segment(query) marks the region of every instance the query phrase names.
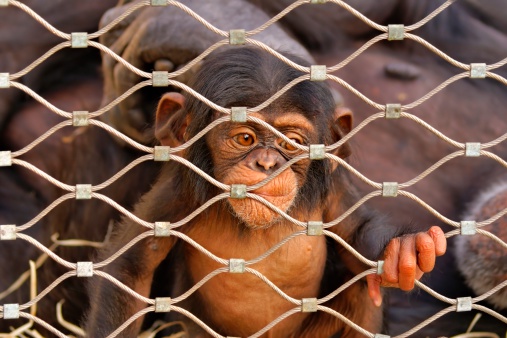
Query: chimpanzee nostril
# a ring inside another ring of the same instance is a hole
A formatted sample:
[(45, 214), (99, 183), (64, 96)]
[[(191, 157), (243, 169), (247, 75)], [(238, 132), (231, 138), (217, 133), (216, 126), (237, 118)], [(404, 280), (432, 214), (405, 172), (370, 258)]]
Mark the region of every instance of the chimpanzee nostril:
[(285, 161), (285, 160), (276, 149), (268, 148), (263, 148), (252, 151), (249, 155), (248, 162), (251, 169), (269, 174), (273, 172), (279, 168)]
[(269, 171), (276, 168), (279, 161), (280, 154), (276, 151), (268, 148), (269, 149), (264, 149), (260, 151), (256, 160), (256, 165), (265, 171)]
[(277, 163), (277, 159), (274, 157), (264, 157), (257, 160), (257, 165), (267, 171), (268, 170), (273, 168)]

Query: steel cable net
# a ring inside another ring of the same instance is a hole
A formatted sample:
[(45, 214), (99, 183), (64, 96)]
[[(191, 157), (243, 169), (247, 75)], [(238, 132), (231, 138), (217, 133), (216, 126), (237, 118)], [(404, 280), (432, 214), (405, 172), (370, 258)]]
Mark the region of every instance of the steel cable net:
[[(95, 33), (65, 33), (56, 29), (25, 5), (16, 1), (0, 1), (2, 6), (15, 6), (26, 12), (51, 32), (64, 40), (24, 69), (14, 74), (0, 73), (0, 88), (14, 87), (24, 92), (66, 120), (56, 125), (23, 149), (0, 152), (0, 166), (23, 166), (67, 193), (56, 200), (26, 224), (16, 225), (1, 224), (1, 241), (25, 241), (36, 247), (57, 263), (69, 270), (25, 304), (5, 304), (0, 307), (0, 317), (4, 319), (25, 318), (42, 326), (59, 337), (67, 336), (38, 317), (29, 310), (66, 279), (98, 276), (107, 280), (147, 305), (145, 309), (136, 314), (109, 336), (120, 336), (123, 329), (138, 318), (150, 312), (169, 311), (181, 312), (214, 337), (222, 337), (198, 318), (178, 305), (205, 283), (219, 274), (233, 273), (245, 273), (257, 276), (260, 283), (265, 283), (295, 307), (250, 337), (258, 337), (291, 315), (300, 312), (323, 311), (336, 317), (367, 337), (386, 337), (376, 332), (368, 332), (341, 314), (323, 304), (366, 275), (381, 271), (382, 262), (372, 261), (364, 257), (346, 242), (328, 229), (338, 224), (368, 200), (381, 196), (412, 199), (455, 230), (446, 233), (447, 238), (458, 235), (481, 234), (507, 248), (506, 243), (483, 227), (496, 221), (507, 213), (507, 209), (482, 222), (451, 220), (415, 195), (406, 190), (446, 163), (460, 156), (487, 156), (507, 168), (507, 162), (487, 149), (507, 140), (507, 134), (487, 143), (460, 143), (446, 136), (424, 121), (409, 112), (454, 82), (467, 78), (491, 78), (507, 86), (507, 80), (493, 71), (507, 63), (507, 59), (489, 65), (481, 63), (465, 64), (451, 58), (412, 32), (452, 5), (453, 1), (448, 1), (419, 22), (411, 26), (395, 25), (384, 26), (376, 24), (344, 2), (336, 0), (327, 1), (347, 10), (380, 33), (339, 64), (328, 66), (317, 65), (306, 67), (296, 64), (261, 42), (254, 39), (255, 34), (260, 33), (296, 8), (305, 4), (326, 2), (315, 0), (297, 1), (263, 25), (251, 31), (240, 30), (224, 31), (215, 27), (184, 5), (176, 1), (156, 0), (140, 2), (108, 25)], [(210, 30), (223, 38), (185, 66), (174, 72), (146, 72), (133, 66), (105, 46), (92, 40), (106, 33), (132, 13), (146, 6), (175, 6)], [(411, 39), (424, 46), (464, 72), (452, 77), (419, 99), (409, 104), (385, 104), (374, 102), (343, 80), (331, 74), (345, 66), (374, 44), (384, 40), (398, 40)], [(93, 112), (79, 111), (69, 112), (59, 109), (18, 80), (61, 49), (93, 47), (107, 54), (136, 74), (145, 79), (106, 106)], [(290, 83), (268, 100), (256, 107), (220, 107), (176, 79), (219, 47), (231, 44), (254, 44), (305, 74)], [(365, 120), (337, 143), (327, 146), (317, 144), (308, 146), (298, 145), (270, 125), (248, 114), (264, 109), (301, 81), (325, 81), (334, 81), (379, 111)], [(187, 148), (219, 124), (242, 119), (257, 123), (304, 152), (290, 161), (263, 181), (253, 186), (229, 185), (219, 182), (176, 153)], [(352, 138), (369, 124), (380, 119), (410, 119), (454, 147), (456, 151), (443, 158), (432, 166), (407, 182), (375, 182), (362, 174), (345, 161), (330, 153)], [(180, 147), (172, 148), (162, 146), (148, 147), (137, 142), (97, 119), (101, 115), (141, 88), (151, 86), (174, 86), (190, 94), (226, 116), (218, 119)], [(130, 219), (147, 229), (112, 256), (101, 262), (68, 262), (54, 253), (54, 247), (47, 247), (25, 233), (57, 206), (69, 199), (98, 199), (108, 204)], [(100, 192), (140, 163), (153, 160), (179, 162), (224, 191), (178, 222), (146, 222)], [(274, 210), (287, 220), (299, 226), (301, 230), (284, 239), (264, 254), (252, 260), (220, 258), (178, 230), (214, 203), (227, 198), (252, 198)], [(267, 183), (294, 163), (309, 158), (316, 161), (324, 159), (334, 161), (374, 189), (339, 217), (328, 223), (303, 221), (295, 219), (266, 200), (252, 192)], [(209, 274), (179, 297), (149, 299), (137, 293), (101, 269), (148, 236), (174, 236), (186, 242), (222, 266)], [(62, 128), (92, 125), (103, 129), (146, 154), (137, 159), (102, 184), (92, 186), (88, 184), (69, 185), (54, 178), (19, 157), (28, 152)], [(297, 237), (309, 235), (327, 236), (339, 243), (370, 268), (321, 299), (294, 299), (285, 293), (262, 274), (250, 266), (264, 259)], [(480, 310), (507, 324), (507, 318), (495, 311), (477, 303), (507, 286), (507, 280), (481, 296), (451, 299), (437, 293), (417, 280), (417, 286), (449, 306), (397, 337), (408, 337), (449, 312)], [(14, 336), (21, 333), (29, 327), (20, 327), (10, 333)]]

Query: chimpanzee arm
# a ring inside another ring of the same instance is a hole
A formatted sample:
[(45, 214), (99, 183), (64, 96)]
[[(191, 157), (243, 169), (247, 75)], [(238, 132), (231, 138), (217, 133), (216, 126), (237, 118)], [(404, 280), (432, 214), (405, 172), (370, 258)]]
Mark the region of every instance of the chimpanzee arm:
[[(378, 307), (381, 303), (380, 286), (388, 286), (399, 287), (403, 290), (411, 290), (414, 286), (415, 280), (420, 279), (425, 272), (429, 272), (433, 269), (436, 257), (444, 254), (446, 250), (446, 241), (443, 231), (438, 227), (434, 226), (425, 232), (410, 226), (402, 226), (394, 223), (386, 217), (377, 214), (363, 205), (345, 220), (331, 229), (335, 233), (345, 240), (363, 255), (369, 259), (375, 260), (384, 259), (384, 271), (381, 276), (371, 275), (367, 277), (369, 294)], [(333, 175), (341, 175), (339, 188), (333, 192), (328, 200), (329, 207), (325, 216), (326, 221), (335, 219), (349, 209), (358, 200), (354, 193), (355, 189), (347, 178), (345, 173), (338, 169)], [(359, 274), (367, 268), (346, 249), (337, 244), (344, 263), (352, 273)]]
[[(113, 332), (137, 312), (149, 305), (129, 294), (108, 280), (95, 276), (89, 286), (90, 302), (90, 311), (87, 318), (86, 332), (89, 337), (105, 337)], [(135, 245), (122, 255), (104, 268), (103, 270), (114, 277), (137, 293), (145, 297), (149, 297), (154, 272), (159, 265), (166, 257), (176, 241), (175, 237), (148, 237)], [(108, 257), (116, 252), (128, 243), (131, 239), (145, 231), (147, 229), (135, 224), (122, 224), (120, 228), (122, 232), (117, 237), (112, 239), (111, 247), (101, 256)], [(141, 317), (132, 324), (119, 335), (123, 337), (137, 337), (143, 318)]]
[[(145, 297), (149, 297), (154, 274), (156, 270), (172, 249), (177, 239), (175, 236), (164, 237), (149, 236), (137, 243), (122, 255), (106, 266), (103, 270), (114, 277), (134, 291)], [(89, 287), (90, 301), (90, 311), (87, 318), (86, 329), (88, 337), (102, 337), (111, 333), (139, 311), (147, 307), (147, 304), (129, 295), (124, 291), (109, 281), (96, 276), (92, 279)], [(168, 163), (150, 191), (144, 195), (142, 199), (136, 206), (134, 212), (140, 219), (151, 222), (173, 222), (187, 216), (195, 206), (177, 192), (181, 192), (180, 181), (174, 173), (175, 166)], [(99, 261), (109, 258), (137, 236), (147, 231), (148, 229), (130, 220), (125, 219), (117, 228), (111, 240), (99, 255)], [(137, 337), (142, 321), (142, 317), (120, 334), (121, 337)]]
[[(342, 238), (364, 256), (371, 260), (375, 260), (380, 259), (385, 248), (391, 239), (409, 233), (413, 233), (417, 231), (413, 225), (409, 225), (402, 227), (396, 224), (386, 216), (371, 208), (367, 204), (363, 204), (340, 223), (329, 229)], [(327, 199), (327, 207), (324, 216), (324, 221), (329, 222), (336, 219), (353, 207), (359, 199), (359, 194), (348, 172), (342, 167), (338, 167), (333, 173), (333, 184)], [(350, 254), (352, 256), (345, 259), (345, 261), (355, 262), (347, 266), (352, 272), (357, 273), (364, 271), (366, 267)], [(344, 249), (344, 254), (348, 256), (348, 251)]]

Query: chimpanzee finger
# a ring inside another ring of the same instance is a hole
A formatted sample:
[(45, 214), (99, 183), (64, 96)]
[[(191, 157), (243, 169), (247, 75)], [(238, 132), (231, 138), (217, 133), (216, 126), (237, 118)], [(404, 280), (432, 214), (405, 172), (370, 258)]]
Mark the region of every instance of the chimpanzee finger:
[(370, 298), (377, 307), (380, 307), (382, 303), (382, 295), (380, 290), (380, 286), (382, 282), (382, 277), (376, 274), (371, 274), (367, 276), (366, 277), (368, 289), (368, 294)]
[(415, 243), (417, 254), (417, 264), (422, 272), (427, 272), (431, 271), (434, 267), (435, 263), (435, 244), (432, 237), (427, 233), (422, 232), (417, 234), (415, 239)]
[[(108, 116), (104, 116), (104, 120), (112, 125), (117, 129), (128, 136), (139, 142), (145, 142), (149, 141), (142, 131), (146, 129), (148, 121), (140, 107), (141, 97), (140, 91), (136, 91), (123, 100), (109, 111)], [(143, 79), (120, 63), (110, 57), (103, 63), (105, 76), (104, 83), (104, 95), (110, 100), (106, 104), (122, 95)], [(146, 29), (147, 23), (140, 25), (131, 25), (118, 40), (113, 45), (111, 49), (131, 65), (142, 71), (145, 65), (140, 55), (141, 51), (139, 46)]]
[(433, 226), (428, 230), (428, 234), (432, 237), (433, 241), (435, 244), (435, 252), (436, 256), (441, 256), (446, 253), (447, 243), (445, 236), (445, 235), (441, 228), (437, 226)]
[(400, 242), (400, 238), (393, 238), (388, 244), (385, 250), (384, 255), (384, 268), (383, 266), (384, 271), (382, 277), (383, 281), (389, 283), (393, 284), (397, 284), (398, 280), (399, 270), (398, 271), (399, 263)]
[[(103, 97), (101, 106), (105, 106), (115, 100), (118, 96), (116, 85), (115, 73), (117, 72), (118, 61), (106, 53), (102, 54), (102, 70), (104, 82), (103, 89)], [(107, 113), (100, 116), (101, 120), (123, 132), (121, 126), (123, 119), (120, 115), (120, 111), (118, 105), (114, 105)], [(124, 34), (114, 42), (109, 48), (118, 55), (121, 55), (128, 44), (129, 41)], [(101, 37), (100, 42), (104, 44), (103, 37)]]
[[(147, 118), (141, 109), (141, 96), (140, 91), (136, 91), (124, 99), (117, 105), (122, 123), (126, 124), (134, 130), (139, 132), (139, 135), (130, 133), (126, 134), (131, 137), (132, 137), (138, 141), (143, 141), (141, 135), (140, 131), (146, 129), (148, 122)], [(140, 77), (129, 71), (121, 64), (116, 64), (114, 73), (116, 92), (116, 97), (121, 96), (138, 82), (143, 81)], [(123, 132), (127, 131), (125, 128)]]
[(416, 253), (415, 240), (415, 236), (407, 236), (401, 238), (400, 248), (399, 255), (399, 264), (398, 268), (399, 272), (399, 281), (398, 281), (400, 289), (407, 291), (413, 289), (416, 276), (417, 260)]

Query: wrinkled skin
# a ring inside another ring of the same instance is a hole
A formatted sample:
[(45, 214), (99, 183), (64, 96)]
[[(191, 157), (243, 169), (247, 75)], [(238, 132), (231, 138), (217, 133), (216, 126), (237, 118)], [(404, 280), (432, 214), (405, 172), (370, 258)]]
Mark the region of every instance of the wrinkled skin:
[[(410, 102), (421, 97), (458, 71), (423, 48), (418, 48), (415, 43), (406, 41), (374, 46), (337, 74), (376, 102)], [(381, 120), (370, 125), (352, 139), (356, 145), (352, 164), (368, 177), (377, 181), (407, 181), (418, 175), (444, 156), (455, 150), (412, 122), (405, 120), (392, 122)], [(505, 88), (490, 80), (461, 80), (420, 106), (410, 111), (452, 138), (462, 142), (474, 141), (487, 142), (503, 134), (507, 129), (502, 109), (507, 103)], [(458, 35), (451, 38), (434, 32), (430, 35), (424, 27), (417, 32), (461, 62), (493, 62), (506, 57), (505, 8), (496, 1), (481, 2), (470, 0), (455, 3), (451, 8), (453, 15), (441, 15), (426, 26), (437, 27), (436, 21), (446, 30), (446, 21), (456, 23)], [(485, 158), (471, 159), (457, 158), (443, 166), (410, 189), (449, 219), (459, 220), (476, 195), (505, 172), (497, 163)], [(328, 4), (330, 11), (319, 5), (314, 11), (321, 10), (329, 15), (306, 15), (311, 25), (301, 19), (284, 22), (311, 50), (318, 63), (333, 65), (343, 60), (365, 42), (371, 29), (334, 5)], [(202, 41), (194, 41), (175, 53), (157, 54), (158, 45), (142, 49), (141, 35), (154, 36), (155, 25), (141, 30), (142, 21), (134, 20), (136, 29), (119, 29), (104, 40), (109, 45), (117, 39), (124, 41), (122, 48), (132, 64), (144, 65), (158, 58), (163, 59), (159, 65), (162, 70), (182, 65), (216, 40), (216, 36), (210, 37), (205, 33)], [(417, 297), (396, 294), (392, 297), (391, 324), (393, 334), (404, 332), (446, 306), (423, 292)], [(373, 20), (383, 24), (404, 22), (410, 25), (430, 12), (426, 4), (418, 1), (369, 1), (348, 2)], [(143, 131), (154, 101), (145, 102), (146, 97), (137, 96), (129, 100), (111, 115), (108, 121), (133, 137), (144, 139)], [(405, 198), (389, 199), (376, 198), (372, 203), (401, 223), (410, 221), (423, 228), (442, 223), (418, 204)], [(444, 295), (453, 298), (471, 294), (464, 286), (458, 272), (451, 268), (454, 263), (451, 255), (447, 255), (436, 265), (436, 271), (425, 282)], [(435, 335), (460, 333), (465, 330), (473, 314), (447, 314), (435, 324), (423, 330), (420, 334)], [(129, 88), (138, 79), (114, 70), (115, 63), (105, 63), (106, 93), (122, 92), (119, 88)], [(353, 108), (358, 123), (376, 111), (362, 102), (354, 95), (339, 87), (348, 106)], [(475, 328), (505, 333), (505, 326), (496, 320), (483, 317)], [(18, 91), (11, 89), (0, 91), (0, 103), (4, 107), (0, 114), (13, 106), (13, 97)], [(31, 56), (31, 61), (42, 53), (30, 49), (13, 58), (9, 71), (14, 72), (20, 69), (15, 63)], [(259, 0), (252, 1), (276, 12), (287, 4), (283, 1), (267, 3)], [(3, 47), (35, 35), (29, 34), (15, 40), (1, 36)], [(34, 72), (24, 78), (39, 86), (43, 77)], [(501, 145), (491, 149), (505, 159), (505, 147)], [(170, 33), (195, 37), (183, 29)], [(46, 17), (37, 7), (42, 1), (27, 1)], [(188, 16), (178, 14), (174, 18), (189, 21)], [(394, 156), (404, 157), (403, 165), (399, 165)], [(65, 11), (48, 11), (57, 17)], [(1, 22), (8, 23), (7, 18), (16, 17), (10, 13)], [(104, 1), (100, 5), (100, 12), (108, 4)], [(505, 75), (505, 66), (496, 72)], [(112, 17), (105, 16), (104, 23), (110, 21)], [(321, 32), (334, 32), (331, 36)], [(71, 29), (75, 31), (94, 29)], [(37, 41), (45, 41), (38, 36)], [(157, 57), (144, 57), (151, 54)]]

